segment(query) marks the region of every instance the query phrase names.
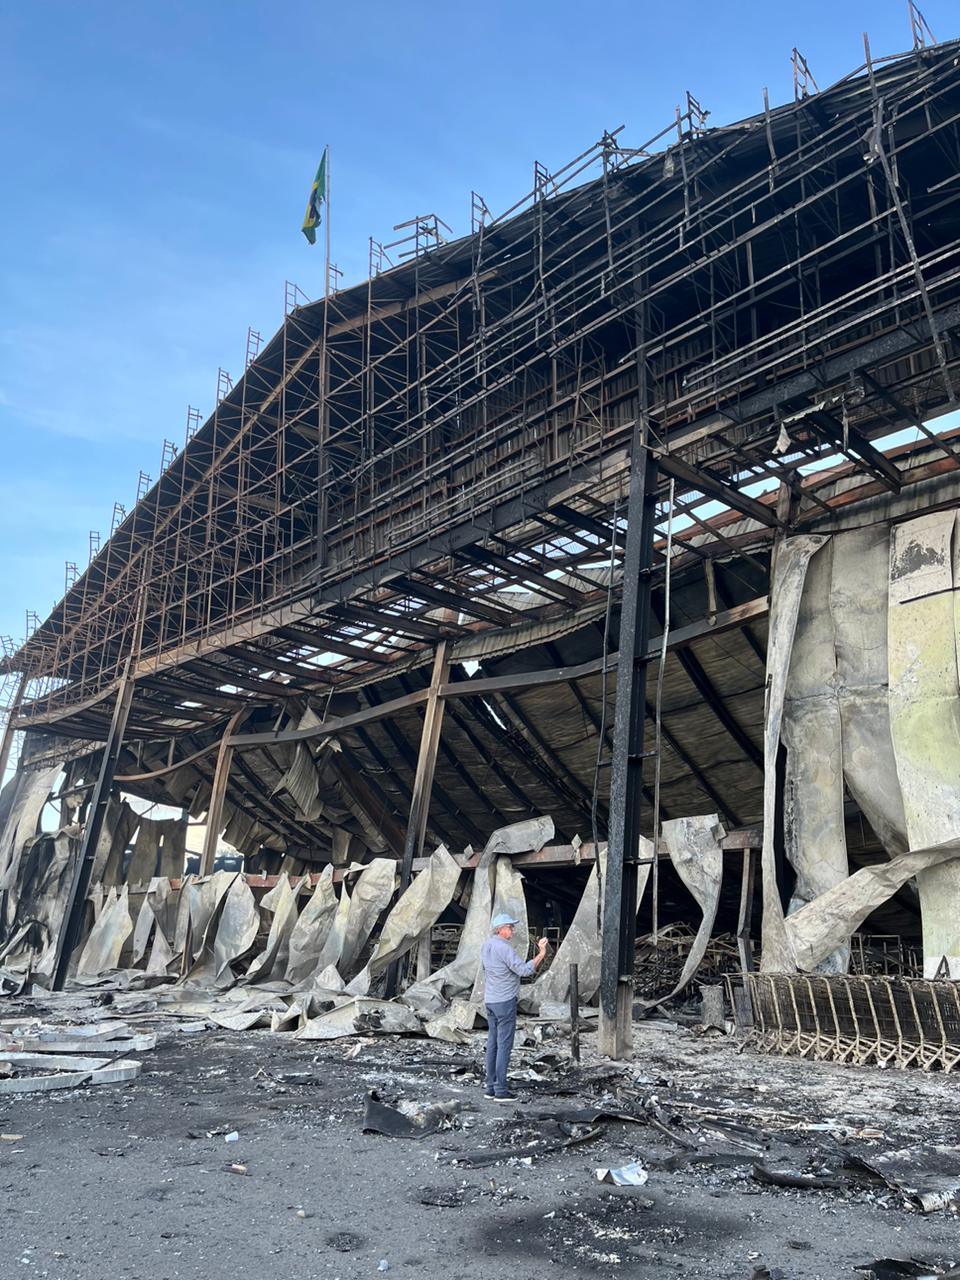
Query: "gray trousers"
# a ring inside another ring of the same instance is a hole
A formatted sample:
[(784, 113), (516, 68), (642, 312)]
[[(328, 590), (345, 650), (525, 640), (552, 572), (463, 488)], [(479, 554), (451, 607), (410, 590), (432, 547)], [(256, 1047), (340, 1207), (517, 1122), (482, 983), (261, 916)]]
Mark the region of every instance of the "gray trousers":
[(485, 1006), (488, 1023), (488, 1030), (485, 1065), (485, 1081), (487, 1091), (502, 1096), (508, 1092), (507, 1073), (515, 1035), (517, 1015), (517, 999), (504, 1002), (489, 1003)]

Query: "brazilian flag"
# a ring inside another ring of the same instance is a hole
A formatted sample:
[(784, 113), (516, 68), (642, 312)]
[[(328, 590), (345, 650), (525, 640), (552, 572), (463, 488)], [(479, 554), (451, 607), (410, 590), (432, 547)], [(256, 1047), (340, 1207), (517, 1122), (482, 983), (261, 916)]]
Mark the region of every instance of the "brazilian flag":
[(327, 196), (327, 179), (326, 175), (328, 148), (325, 148), (310, 193), (302, 229), (303, 233), (311, 245), (316, 242), (316, 231), (320, 224), (321, 216), (321, 208)]

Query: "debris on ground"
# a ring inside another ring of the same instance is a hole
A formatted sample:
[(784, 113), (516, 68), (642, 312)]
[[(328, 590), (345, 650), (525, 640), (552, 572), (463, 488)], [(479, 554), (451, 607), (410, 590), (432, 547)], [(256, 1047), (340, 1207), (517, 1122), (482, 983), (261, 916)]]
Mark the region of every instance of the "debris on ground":
[(650, 1176), (639, 1161), (634, 1161), (618, 1168), (596, 1168), (596, 1180), (618, 1186), (644, 1186), (647, 1182)]
[(403, 1109), (386, 1105), (374, 1091), (367, 1093), (362, 1129), (363, 1133), (373, 1133), (402, 1138), (421, 1138), (445, 1128), (453, 1127), (462, 1104), (458, 1102), (433, 1104), (420, 1108), (413, 1108), (410, 1115)]
[[(531, 1040), (515, 1050), (510, 1083), (520, 1097), (510, 1109), (487, 1106), (482, 1089), (483, 1032), (471, 1031), (465, 1046), (368, 1032), (330, 1041), (300, 1041), (264, 1026), (241, 1033), (213, 1027), (184, 1038), (185, 1002), (150, 993), (151, 1008), (133, 1014), (122, 1007), (135, 993), (113, 992), (114, 1002), (94, 1004), (105, 992), (43, 994), (10, 1003), (4, 1034), (39, 1034), (47, 1045), (72, 1035), (71, 1027), (98, 1028), (90, 1048), (136, 1036), (156, 1037), (134, 1089), (92, 1090), (82, 1084), (47, 1095), (0, 1096), (0, 1163), (63, 1166), (63, 1143), (52, 1157), (46, 1133), (54, 1104), (71, 1122), (67, 1177), (85, 1133), (95, 1167), (137, 1170), (142, 1149), (145, 1186), (157, 1186), (153, 1151), (172, 1150), (162, 1195), (197, 1195), (206, 1171), (220, 1169), (241, 1197), (283, 1187), (282, 1217), (310, 1233), (314, 1214), (370, 1274), (382, 1258), (375, 1235), (349, 1246), (357, 1213), (396, 1216), (390, 1239), (417, 1221), (419, 1233), (452, 1232), (490, 1268), (515, 1256), (519, 1239), (532, 1264), (555, 1264), (606, 1277), (630, 1267), (654, 1278), (678, 1273), (744, 1280), (760, 1267), (794, 1280), (847, 1276), (866, 1257), (931, 1259), (930, 1276), (949, 1275), (948, 1231), (954, 1231), (959, 1104), (947, 1079), (919, 1075), (907, 1088), (889, 1072), (858, 1070), (853, 1094), (849, 1068), (760, 1058), (728, 1039), (708, 1043), (684, 1025), (668, 1037), (637, 1023), (638, 1059), (613, 1064), (596, 1056), (594, 1031), (583, 1032), (581, 1063), (572, 1062), (567, 1044)], [(348, 1155), (364, 1189), (358, 1204), (342, 1197), (334, 1171)], [(162, 1228), (181, 1240), (191, 1201), (174, 1200), (181, 1212)], [(418, 1253), (410, 1244), (387, 1261), (400, 1274)], [(637, 1182), (596, 1182), (597, 1169), (628, 1177), (634, 1165)], [(102, 1051), (75, 1055), (89, 1068), (107, 1055)], [(176, 1095), (187, 1111), (178, 1124), (169, 1103)], [(222, 1163), (226, 1142), (239, 1158)], [(396, 1198), (398, 1175), (410, 1189)]]

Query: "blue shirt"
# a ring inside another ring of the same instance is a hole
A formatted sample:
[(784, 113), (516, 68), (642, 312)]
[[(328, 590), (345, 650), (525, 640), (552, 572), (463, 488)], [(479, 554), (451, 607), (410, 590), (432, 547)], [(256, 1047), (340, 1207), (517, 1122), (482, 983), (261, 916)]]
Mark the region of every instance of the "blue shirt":
[(481, 962), (485, 977), (484, 1000), (486, 1004), (510, 1002), (518, 998), (521, 977), (531, 977), (535, 972), (533, 960), (523, 961), (508, 941), (494, 934), (484, 942), (481, 949)]

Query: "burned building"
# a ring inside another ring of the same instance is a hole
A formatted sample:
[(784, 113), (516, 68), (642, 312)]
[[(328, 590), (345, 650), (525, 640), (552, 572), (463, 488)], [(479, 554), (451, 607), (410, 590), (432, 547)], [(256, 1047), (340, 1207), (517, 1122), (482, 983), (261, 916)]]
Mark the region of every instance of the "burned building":
[[(531, 907), (591, 969), (606, 1049), (620, 1053), (628, 1042), (638, 916), (654, 932), (691, 914), (698, 925), (691, 972), (719, 916), (738, 939), (738, 959), (770, 1042), (817, 1034), (831, 1006), (838, 1045), (875, 997), (849, 969), (858, 930), (870, 926), (922, 946), (922, 966), (882, 988), (893, 1018), (942, 1029), (944, 1065), (960, 1028), (960, 700), (955, 603), (960, 432), (934, 425), (955, 404), (960, 368), (960, 43), (918, 46), (907, 55), (867, 61), (834, 87), (716, 128), (693, 98), (661, 134), (636, 147), (617, 129), (554, 174), (537, 165), (533, 191), (500, 218), (474, 197), (472, 235), (443, 243), (435, 217), (415, 218), (395, 245), (371, 245), (370, 279), (300, 306), (292, 293), (282, 327), (175, 452), (46, 620), (2, 663), (9, 702), (3, 756), (22, 733), (20, 764), (0, 803), (0, 951), (5, 972), (61, 986), (77, 964), (149, 963), (157, 976), (187, 974), (232, 922), (218, 977), (244, 968), (258, 931), (248, 903), (266, 890), (274, 925), (252, 965), (293, 964), (289, 935), (300, 924), (297, 978), (338, 962), (345, 981), (397, 888), (419, 911), (377, 934), (372, 977), (397, 990), (397, 964), (468, 881), (476, 920), (525, 876)], [(183, 821), (139, 819), (123, 796), (138, 796), (207, 821), (199, 883), (183, 881)], [(246, 856), (232, 920), (228, 884), (207, 892), (219, 835)], [(355, 933), (346, 953), (325, 941), (350, 906)], [(37, 827), (52, 789), (61, 803), (58, 831)], [(566, 998), (565, 972), (555, 964), (548, 995)]]

